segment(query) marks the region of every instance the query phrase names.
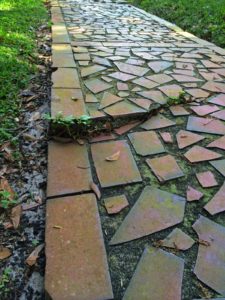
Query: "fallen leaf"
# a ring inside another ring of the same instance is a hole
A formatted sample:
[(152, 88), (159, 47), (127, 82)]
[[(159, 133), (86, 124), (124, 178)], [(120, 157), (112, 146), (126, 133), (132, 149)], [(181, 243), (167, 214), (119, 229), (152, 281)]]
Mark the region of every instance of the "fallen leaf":
[(204, 246), (209, 247), (210, 245), (211, 244), (207, 241), (199, 239), (198, 242), (199, 244)]
[(29, 266), (33, 266), (36, 262), (42, 249), (44, 248), (44, 244), (41, 244), (37, 246), (31, 253), (26, 260), (26, 262)]
[(11, 252), (8, 248), (1, 246), (0, 247), (0, 260), (2, 260), (9, 257), (9, 255), (10, 257), (12, 253)]
[(22, 208), (24, 211), (32, 209), (40, 205), (40, 203), (32, 202), (28, 204), (24, 204), (23, 203)]
[(3, 223), (4, 229), (9, 229), (13, 228), (13, 224), (10, 222), (5, 222)]
[(119, 151), (115, 153), (110, 156), (106, 157), (106, 161), (117, 161), (119, 159), (120, 155), (120, 151)]
[(15, 194), (8, 181), (6, 178), (2, 178), (0, 181), (0, 191), (3, 191), (4, 190), (8, 192), (9, 194), (10, 192), (10, 200), (13, 200), (14, 198), (14, 196)]
[(53, 228), (56, 229), (62, 229), (62, 226), (58, 225), (54, 225)]
[(22, 210), (22, 206), (20, 205), (16, 205), (18, 206), (13, 207), (11, 211), (11, 215), (10, 217), (14, 227), (16, 230), (19, 227)]
[(97, 185), (93, 182), (91, 182), (90, 185), (91, 190), (93, 190), (99, 200), (101, 197), (101, 193)]
[(79, 145), (84, 145), (85, 144), (84, 140), (80, 139), (78, 139), (76, 140)]
[(23, 137), (26, 141), (33, 141), (37, 140), (36, 137), (27, 133), (25, 133), (24, 132)]

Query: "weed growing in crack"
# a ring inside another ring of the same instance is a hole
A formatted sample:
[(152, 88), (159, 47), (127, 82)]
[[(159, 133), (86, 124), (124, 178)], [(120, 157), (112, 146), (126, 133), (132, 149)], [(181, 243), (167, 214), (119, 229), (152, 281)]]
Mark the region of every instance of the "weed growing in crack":
[(16, 203), (17, 205), (17, 201), (16, 199), (12, 199), (12, 197), (11, 193), (6, 190), (1, 190), (0, 193), (0, 207), (4, 209), (4, 210), (8, 210), (10, 207), (15, 205)]
[(10, 282), (10, 275), (12, 271), (10, 268), (5, 268), (3, 271), (2, 276), (0, 278), (0, 296), (6, 297), (8, 293), (10, 290), (10, 288), (8, 286)]
[(169, 97), (167, 101), (166, 106), (167, 107), (175, 105), (183, 104), (187, 102), (185, 98), (185, 93), (186, 92), (182, 91), (178, 94), (180, 95), (176, 97)]

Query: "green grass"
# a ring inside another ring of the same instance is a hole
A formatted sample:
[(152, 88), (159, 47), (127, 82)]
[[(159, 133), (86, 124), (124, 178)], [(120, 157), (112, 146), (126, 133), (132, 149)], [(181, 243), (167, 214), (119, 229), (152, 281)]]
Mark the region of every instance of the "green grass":
[(0, 125), (0, 144), (7, 140), (11, 139), (15, 133), (16, 123), (15, 117), (18, 117), (20, 109), (20, 102), (18, 99), (19, 90), (26, 88), (31, 74), (35, 71), (34, 60), (35, 62), (34, 54), (36, 50), (35, 37), (35, 32), (38, 26), (47, 19), (47, 14), (42, 0), (0, 0)]
[(143, 9), (149, 12), (167, 20), (179, 26), (183, 29), (192, 33), (199, 37), (212, 42), (221, 47), (225, 48), (225, 0), (156, 0), (127, 0), (131, 3), (138, 6)]

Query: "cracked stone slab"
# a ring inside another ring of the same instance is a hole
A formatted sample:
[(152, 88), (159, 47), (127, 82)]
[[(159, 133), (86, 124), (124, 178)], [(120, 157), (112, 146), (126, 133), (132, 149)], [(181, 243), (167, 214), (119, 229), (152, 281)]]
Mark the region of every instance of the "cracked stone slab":
[(170, 155), (165, 155), (167, 156), (158, 157), (151, 159), (147, 159), (146, 161), (149, 166), (153, 172), (160, 182), (164, 182), (170, 180), (184, 176), (184, 174), (182, 170), (181, 170), (174, 157)]
[(191, 248), (195, 242), (190, 236), (185, 233), (180, 229), (179, 228), (175, 228), (164, 240), (160, 241), (160, 246), (166, 247), (169, 248), (173, 248), (179, 250), (187, 250)]
[(180, 130), (176, 135), (177, 142), (179, 150), (184, 148), (200, 141), (204, 139), (205, 137), (202, 136), (191, 132), (190, 131)]
[(208, 242), (209, 246), (199, 244), (198, 254), (195, 267), (194, 272), (198, 279), (214, 290), (221, 295), (225, 296), (225, 284), (224, 286), (225, 278), (225, 227), (214, 222), (203, 216), (199, 216), (201, 217), (194, 223), (193, 228), (198, 235), (199, 239)]
[[(183, 277), (184, 265), (184, 260), (172, 254), (162, 250), (150, 247), (145, 249), (143, 253), (132, 278), (126, 291), (124, 295), (123, 300), (138, 300), (136, 299), (145, 300), (164, 300), (162, 299), (171, 300), (181, 300), (181, 290)], [(172, 274), (172, 277), (167, 275)]]
[(113, 94), (108, 92), (104, 92), (103, 97), (100, 104), (100, 109), (111, 105), (116, 103), (124, 99), (121, 99), (123, 98), (117, 96)]
[(130, 133), (128, 136), (137, 154), (144, 156), (149, 155), (164, 153), (166, 151), (165, 150), (156, 133), (154, 132), (145, 131), (143, 132), (138, 132)]
[(194, 146), (183, 155), (189, 160), (189, 162), (193, 163), (198, 162), (207, 161), (219, 158), (221, 157), (221, 154), (215, 153), (217, 152), (212, 151), (200, 146)]
[[(137, 182), (141, 182), (142, 180), (141, 176), (134, 159), (130, 150), (129, 146), (125, 140), (121, 140), (119, 141), (115, 141), (103, 143), (97, 143), (91, 145), (91, 149), (92, 155), (98, 178), (102, 187), (109, 187), (127, 184)], [(107, 161), (106, 158), (113, 155), (119, 152), (119, 156), (117, 160), (113, 161)]]
[[(105, 300), (109, 299), (113, 299), (113, 294), (104, 242), (98, 210), (96, 198), (94, 194), (87, 194), (83, 195), (66, 197), (48, 200), (47, 205), (46, 228), (46, 266), (45, 289), (50, 298), (56, 300), (81, 299), (101, 299)], [(55, 229), (57, 225), (60, 229)]]
[(221, 212), (225, 211), (225, 200), (224, 202), (225, 196), (225, 183), (223, 183), (223, 184), (219, 190), (214, 196), (204, 207), (204, 209), (208, 211), (211, 215), (214, 215)]
[(215, 120), (211, 118), (207, 118), (195, 117), (190, 116), (188, 119), (187, 128), (187, 130), (205, 133), (207, 133), (219, 135), (225, 135), (225, 127), (224, 123), (219, 120)]
[(87, 150), (85, 145), (81, 146), (77, 144), (63, 144), (54, 142), (50, 142), (48, 146), (48, 171), (47, 196), (50, 197), (80, 192), (89, 191), (90, 189), (89, 183), (92, 181), (92, 177), (90, 167)]
[(160, 190), (154, 187), (146, 186), (138, 199), (128, 214), (125, 218), (120, 226), (117, 230), (110, 242), (110, 245), (114, 245), (123, 243), (143, 237), (170, 227), (180, 223), (183, 219), (186, 200), (183, 197)]
[(140, 127), (146, 130), (158, 129), (172, 126), (176, 125), (176, 123), (168, 119), (162, 115), (160, 114), (155, 115), (157, 116), (152, 116), (150, 119), (143, 123)]

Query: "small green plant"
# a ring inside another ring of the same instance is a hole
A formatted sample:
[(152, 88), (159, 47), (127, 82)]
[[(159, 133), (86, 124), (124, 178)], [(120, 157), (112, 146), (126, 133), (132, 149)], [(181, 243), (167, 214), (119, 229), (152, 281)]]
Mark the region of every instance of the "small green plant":
[(185, 94), (185, 93), (186, 92), (182, 91), (180, 92), (178, 97), (169, 97), (167, 101), (166, 106), (178, 105), (186, 102), (185, 97), (184, 98)]
[(44, 119), (48, 120), (51, 124), (51, 128), (53, 132), (57, 135), (68, 135), (71, 137), (79, 137), (81, 133), (87, 131), (91, 124), (91, 117), (86, 115), (83, 115), (79, 117), (75, 117), (71, 115), (69, 116), (63, 116), (62, 112), (58, 112), (53, 118), (50, 114), (44, 114)]
[(5, 268), (3, 271), (2, 276), (0, 278), (0, 295), (4, 296), (8, 295), (7, 294), (10, 290), (10, 288), (8, 287), (10, 280), (10, 275), (12, 271), (10, 268)]
[(4, 209), (6, 210), (10, 208), (9, 207), (13, 206), (13, 205), (17, 204), (17, 200), (13, 199), (12, 200), (12, 195), (7, 190), (3, 190), (1, 191), (0, 192), (0, 206)]

